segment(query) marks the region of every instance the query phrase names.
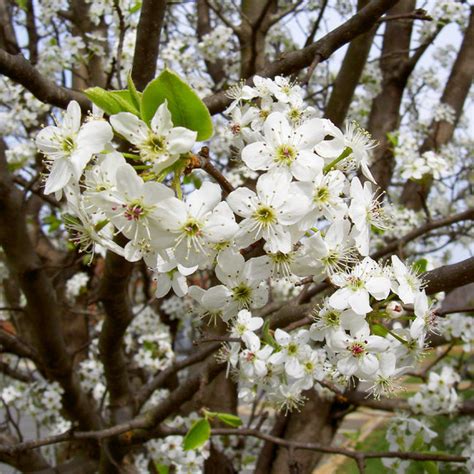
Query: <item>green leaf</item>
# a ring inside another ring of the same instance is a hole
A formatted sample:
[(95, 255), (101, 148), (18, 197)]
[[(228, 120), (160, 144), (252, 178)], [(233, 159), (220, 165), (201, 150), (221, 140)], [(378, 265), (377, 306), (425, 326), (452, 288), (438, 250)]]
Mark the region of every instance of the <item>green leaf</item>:
[(216, 413), (218, 419), (224, 423), (232, 427), (238, 427), (242, 425), (242, 420), (237, 416), (231, 414), (223, 413)]
[(413, 270), (419, 274), (423, 273), (427, 271), (428, 261), (426, 258), (421, 258), (419, 259), (413, 263), (412, 268), (413, 266)]
[(384, 326), (377, 323), (376, 323), (371, 326), (371, 330), (374, 334), (378, 336), (385, 337), (388, 333), (389, 331)]
[(84, 90), (85, 94), (92, 102), (103, 110), (107, 115), (113, 115), (122, 112), (129, 112), (139, 116), (139, 111), (134, 104), (130, 92), (127, 90), (113, 91), (107, 91), (99, 87), (95, 87)]
[(141, 1), (138, 2), (134, 4), (136, 5), (132, 5), (129, 10), (129, 13), (132, 14), (137, 12), (141, 9), (142, 3)]
[(280, 347), (276, 341), (273, 337), (270, 332), (270, 321), (266, 320), (263, 326), (262, 331), (262, 340), (271, 346), (276, 349), (280, 349)]
[(155, 467), (159, 474), (169, 474), (169, 470), (170, 470), (169, 466), (163, 464), (157, 463), (155, 463)]
[(187, 84), (176, 74), (167, 68), (155, 79), (148, 84), (143, 93), (141, 104), (141, 111), (142, 117), (145, 122), (150, 123), (158, 107), (166, 100), (170, 113), (171, 113), (174, 126), (182, 126), (197, 132), (197, 140), (201, 141), (209, 139), (213, 133), (213, 124), (208, 110), (205, 105), (188, 84)]
[(127, 80), (128, 90), (130, 94), (133, 103), (137, 110), (140, 111), (141, 107), (141, 100), (142, 94), (137, 90), (132, 78), (131, 73), (132, 72), (129, 72)]
[(437, 463), (434, 461), (423, 461), (423, 467), (425, 471), (429, 474), (439, 474), (439, 471)]
[(109, 92), (119, 105), (121, 109), (121, 111), (125, 112), (129, 112), (135, 115), (140, 116), (140, 110), (135, 105), (134, 100), (130, 91), (126, 90), (118, 90), (116, 91), (111, 91)]
[(200, 447), (209, 439), (211, 431), (210, 425), (207, 419), (200, 419), (195, 422), (186, 435), (183, 441), (184, 450), (192, 450)]

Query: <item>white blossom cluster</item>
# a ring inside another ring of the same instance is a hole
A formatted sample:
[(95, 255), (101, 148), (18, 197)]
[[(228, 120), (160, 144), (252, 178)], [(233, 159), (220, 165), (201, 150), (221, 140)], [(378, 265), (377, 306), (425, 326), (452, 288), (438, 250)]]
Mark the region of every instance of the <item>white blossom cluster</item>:
[[(177, 435), (149, 441), (145, 444), (147, 454), (140, 454), (135, 457), (135, 464), (139, 472), (148, 472), (148, 461), (150, 457), (156, 465), (172, 467), (177, 474), (193, 474), (199, 472), (203, 472), (204, 461), (209, 457), (209, 443), (207, 443), (199, 450), (183, 450), (183, 436)], [(196, 414), (193, 414), (185, 418), (179, 416), (172, 419), (172, 427), (189, 429), (193, 422), (196, 418)]]
[(463, 350), (469, 353), (474, 345), (474, 322), (472, 316), (457, 314), (451, 314), (439, 319), (439, 328), (444, 337), (448, 340), (459, 339), (463, 342)]
[[(234, 100), (227, 111), (232, 144), (238, 152), (242, 165), (258, 175), (255, 188), (240, 186), (224, 199), (219, 185), (205, 179), (201, 187), (182, 196), (165, 182), (170, 169), (189, 159), (196, 142), (196, 131), (174, 126), (166, 101), (159, 106), (149, 125), (128, 111), (112, 115), (109, 122), (96, 113), (82, 123), (79, 106), (72, 101), (60, 124), (44, 128), (35, 140), (48, 165), (45, 193), (66, 196), (73, 240), (84, 251), (93, 251), (97, 243), (133, 262), (142, 259), (155, 273), (158, 297), (163, 297), (172, 289), (180, 299), (190, 294), (202, 314), (228, 322), (231, 337), (241, 338), (242, 342), (228, 345), (226, 356), (232, 368), (239, 371), (243, 397), (263, 389), (277, 405), (289, 407), (299, 404), (301, 392), (326, 377), (339, 384), (353, 376), (372, 383), (376, 395), (391, 390), (392, 382), (423, 350), (425, 337), (435, 321), (420, 279), (395, 256), (390, 265), (382, 266), (369, 257), (373, 227), (381, 233), (392, 226), (374, 188), (369, 168), (370, 152), (375, 143), (354, 122), (348, 125), (344, 134), (328, 120), (315, 117), (314, 110), (304, 104), (301, 87), (280, 76), (273, 80), (255, 77), (255, 87), (241, 86), (232, 90)], [(337, 289), (316, 312), (316, 321), (310, 330), (263, 332), (263, 319), (250, 313), (264, 307), (269, 298), (269, 282), (294, 281), (306, 277), (318, 282), (328, 278)], [(156, 324), (149, 333), (141, 325), (136, 362), (141, 366), (158, 369), (173, 357), (169, 341), (156, 335)], [(383, 325), (391, 319), (384, 307), (395, 295), (405, 304), (415, 304), (414, 316), (390, 330)], [(187, 279), (198, 283), (197, 272), (214, 269), (218, 284), (197, 283), (188, 288)], [(114, 145), (114, 136), (125, 138), (132, 152), (124, 156)], [(129, 240), (122, 248), (110, 236), (119, 231)], [(264, 255), (246, 258), (250, 248), (260, 246)], [(362, 183), (355, 173), (359, 167), (368, 180)]]
[(86, 288), (89, 281), (89, 275), (84, 272), (79, 272), (74, 274), (71, 278), (67, 280), (66, 285), (66, 296), (68, 300), (72, 301), (83, 292)]
[(441, 414), (452, 414), (457, 412), (459, 402), (459, 398), (455, 386), (461, 380), (459, 375), (451, 366), (444, 365), (440, 373), (433, 371), (429, 373), (428, 383), (422, 385), (415, 395), (408, 399), (409, 405), (414, 413), (430, 416)]
[(15, 381), (0, 392), (0, 397), (5, 404), (11, 411), (14, 407), (19, 415), (23, 416), (26, 414), (33, 418), (41, 427), (45, 429), (51, 434), (58, 434), (63, 432), (70, 428), (70, 423), (61, 416), (62, 402), (61, 402), (63, 391), (57, 382), (38, 381), (28, 384), (19, 381)]
[(138, 314), (127, 329), (125, 340), (126, 351), (130, 354), (137, 365), (143, 369), (150, 370), (153, 374), (157, 371), (165, 369), (174, 360), (174, 353), (172, 348), (170, 332), (168, 327), (159, 320), (159, 316), (149, 307), (142, 310), (136, 308)]
[(451, 472), (474, 472), (474, 420), (470, 417), (462, 417), (456, 423), (452, 423), (445, 432), (444, 439), (446, 446), (458, 452), (463, 456), (468, 458), (467, 464), (459, 464), (451, 465)]
[[(399, 414), (390, 421), (386, 434), (386, 438), (389, 444), (389, 451), (406, 451), (421, 450), (425, 445), (429, 445), (432, 440), (437, 436), (437, 433), (430, 429), (424, 422), (406, 414)], [(393, 458), (382, 458), (382, 464), (397, 474), (403, 474), (407, 472), (410, 461)]]

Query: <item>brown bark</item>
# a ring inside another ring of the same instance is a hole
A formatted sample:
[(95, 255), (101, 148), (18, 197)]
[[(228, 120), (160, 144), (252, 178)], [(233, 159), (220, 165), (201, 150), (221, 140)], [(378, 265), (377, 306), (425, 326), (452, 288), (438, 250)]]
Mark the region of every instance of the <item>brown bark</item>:
[(167, 0), (144, 0), (142, 4), (139, 22), (138, 24), (132, 71), (132, 77), (138, 90), (143, 90), (148, 83), (154, 78), (159, 51), (161, 31), (166, 8)]
[[(369, 54), (378, 25), (374, 25), (369, 31), (357, 37), (350, 43), (336, 78), (325, 112), (325, 117), (331, 120), (336, 126), (341, 127), (347, 115), (353, 96), (355, 90), (358, 84)], [(370, 2), (367, 0), (358, 0), (358, 11)]]
[(6, 165), (4, 143), (0, 141), (0, 242), (6, 255), (8, 268), (16, 276), (27, 301), (26, 311), (34, 336), (36, 348), (47, 377), (58, 382), (64, 390), (64, 407), (70, 417), (79, 421), (79, 425), (87, 429), (97, 429), (100, 425), (93, 403), (85, 396), (80, 387), (77, 373), (73, 370), (71, 358), (67, 350), (61, 330), (61, 319), (54, 289), (44, 270), (38, 255), (35, 253), (26, 228), (25, 215), (22, 208), (22, 195), (13, 184)]
[[(394, 165), (393, 155), (387, 135), (399, 128), (401, 101), (405, 87), (412, 69), (409, 65), (409, 51), (413, 26), (413, 21), (395, 20), (387, 23), (383, 41), (382, 56), (380, 62), (382, 77), (381, 92), (373, 101), (367, 129), (378, 142), (378, 146), (374, 149), (373, 158), (372, 173), (376, 181), (382, 189), (387, 189), (392, 176)], [(398, 15), (410, 12), (415, 8), (416, 0), (400, 0), (387, 14), (392, 15)]]
[[(440, 101), (441, 104), (447, 104), (454, 110), (455, 116), (453, 124), (447, 121), (434, 121), (430, 127), (430, 133), (426, 138), (420, 149), (420, 153), (428, 151), (436, 151), (451, 140), (463, 110), (463, 107), (471, 86), (474, 73), (474, 6), (471, 10), (470, 20), (464, 35), (463, 41), (450, 74)], [(432, 180), (428, 177), (420, 182), (408, 181), (404, 186), (401, 198), (401, 203), (407, 207), (414, 210), (421, 210), (427, 198), (431, 188)]]
[[(196, 28), (198, 39), (202, 40), (203, 36), (211, 32), (212, 28), (209, 7), (206, 0), (197, 0), (197, 28)], [(219, 60), (212, 62), (205, 60), (205, 63), (207, 71), (216, 85), (220, 84), (226, 77), (226, 71), (225, 73), (223, 62)]]
[(242, 21), (239, 30), (239, 39), (241, 50), (241, 61), (240, 78), (247, 78), (253, 75), (258, 71), (263, 69), (266, 65), (265, 46), (265, 39), (271, 24), (270, 20), (272, 15), (276, 13), (277, 3), (275, 0), (269, 0), (258, 2), (250, 0), (242, 0), (241, 6), (242, 14)]
[[(333, 402), (322, 399), (318, 396), (314, 390), (305, 393), (307, 399), (301, 411), (290, 414), (282, 437), (287, 440), (306, 442), (316, 442), (329, 446), (337, 429), (338, 424), (332, 417)], [(291, 453), (287, 448), (279, 447), (274, 461), (271, 468), (271, 474), (278, 474), (291, 471), (292, 466), (294, 466), (294, 472), (301, 474), (310, 474), (322, 456), (321, 452), (299, 450)]]

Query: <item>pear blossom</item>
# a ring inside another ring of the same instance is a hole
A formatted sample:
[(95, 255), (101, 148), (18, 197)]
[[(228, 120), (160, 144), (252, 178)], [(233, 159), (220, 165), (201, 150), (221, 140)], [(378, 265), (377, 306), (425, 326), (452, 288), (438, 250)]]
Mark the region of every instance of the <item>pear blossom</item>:
[(240, 368), (246, 378), (263, 377), (268, 373), (267, 365), (267, 361), (273, 351), (272, 347), (268, 345), (261, 347), (260, 339), (258, 337), (254, 338), (247, 336), (244, 340), (247, 347), (240, 354)]
[(174, 240), (171, 235), (162, 230), (159, 224), (159, 217), (157, 211), (157, 204), (161, 201), (172, 196), (174, 191), (160, 183), (152, 182), (144, 182), (136, 173), (131, 165), (126, 164), (119, 167), (116, 174), (117, 188), (109, 197), (110, 202), (108, 207), (103, 210), (116, 227), (127, 237), (135, 241), (143, 239), (147, 242), (152, 242), (163, 248), (170, 246)]
[(333, 170), (325, 174), (316, 175), (311, 181), (300, 182), (295, 185), (308, 199), (312, 204), (313, 209), (308, 213), (300, 225), (305, 230), (312, 227), (319, 217), (324, 216), (329, 219), (334, 220), (344, 217), (347, 213), (347, 206), (342, 198), (346, 185), (346, 179), (343, 173), (338, 170)]
[(158, 108), (150, 123), (150, 127), (135, 115), (129, 112), (121, 112), (110, 117), (110, 122), (114, 130), (135, 146), (143, 161), (150, 162), (153, 166), (153, 171), (157, 173), (172, 165), (178, 159), (180, 155), (189, 152), (192, 148), (196, 140), (197, 133), (183, 127), (174, 127), (171, 115), (168, 108), (166, 99)]
[(36, 139), (36, 144), (39, 150), (45, 154), (49, 171), (45, 185), (45, 195), (62, 190), (70, 181), (78, 182), (86, 166), (94, 154), (101, 152), (113, 137), (112, 129), (106, 121), (100, 120), (89, 121), (81, 126), (81, 110), (79, 104), (72, 100), (69, 104), (61, 124), (57, 126), (49, 126), (40, 131)]
[(250, 311), (243, 309), (238, 312), (237, 317), (232, 326), (231, 333), (230, 331), (231, 337), (240, 337), (251, 351), (257, 351), (260, 346), (260, 339), (254, 332), (263, 326), (263, 319), (259, 317), (253, 317)]
[(354, 122), (346, 122), (346, 129), (344, 133), (331, 122), (328, 119), (325, 123), (326, 134), (332, 136), (333, 140), (326, 140), (316, 145), (315, 149), (318, 154), (326, 159), (333, 160), (337, 159), (344, 152), (346, 148), (350, 148), (351, 152), (348, 158), (354, 160), (358, 167), (360, 166), (365, 177), (374, 183), (376, 182), (369, 169), (369, 160), (371, 150), (376, 147), (376, 143), (367, 132), (363, 130)]
[(255, 170), (269, 170), (274, 168), (288, 170), (297, 179), (304, 180), (309, 176), (313, 177), (320, 173), (324, 165), (323, 160), (313, 152), (314, 146), (323, 140), (326, 134), (322, 119), (313, 119), (306, 122), (297, 128), (293, 129), (284, 115), (279, 112), (273, 112), (266, 120), (263, 126), (264, 134), (264, 141), (257, 141), (246, 146), (242, 151), (242, 159), (249, 168)]
[(373, 310), (369, 303), (369, 295), (373, 296), (378, 301), (385, 299), (389, 295), (391, 283), (390, 280), (383, 272), (376, 262), (369, 257), (365, 257), (363, 261), (357, 264), (350, 273), (336, 273), (331, 276), (331, 280), (335, 285), (340, 287), (329, 299), (329, 304), (336, 309), (343, 310), (349, 307), (358, 314), (365, 314)]
[(397, 281), (394, 290), (398, 295), (404, 304), (413, 304), (416, 296), (423, 285), (422, 281), (415, 271), (408, 269), (395, 254), (391, 258), (393, 272)]
[(304, 348), (307, 347), (307, 343), (309, 339), (309, 332), (303, 329), (291, 335), (284, 331), (278, 328), (275, 332), (274, 338), (280, 347), (280, 351), (276, 352), (269, 358), (269, 362), (276, 364), (284, 364), (286, 373), (290, 376), (296, 378), (300, 378), (304, 376), (304, 369), (299, 359)]
[(436, 313), (430, 306), (425, 291), (423, 290), (416, 294), (414, 302), (414, 310), (416, 318), (412, 323), (410, 327), (410, 335), (414, 338), (419, 337), (422, 333), (436, 328), (437, 320)]
[(155, 295), (158, 299), (164, 296), (170, 291), (171, 287), (175, 294), (180, 297), (186, 295), (188, 291), (188, 287), (186, 277), (190, 275), (196, 271), (197, 266), (190, 267), (186, 267), (178, 263), (174, 255), (168, 250), (168, 259), (165, 259), (159, 255), (157, 257), (157, 263), (154, 278), (156, 282), (156, 290)]
[(383, 337), (370, 335), (370, 331), (368, 327), (364, 327), (352, 337), (341, 331), (331, 339), (331, 348), (338, 353), (337, 369), (346, 376), (356, 376), (363, 379), (370, 377), (376, 372), (379, 367), (379, 361), (375, 354), (383, 352), (388, 348), (389, 344)]
[(230, 249), (220, 253), (217, 259), (216, 276), (224, 284), (211, 287), (202, 298), (202, 301), (205, 306), (212, 307), (220, 306), (223, 310), (224, 318), (235, 316), (240, 309), (257, 308), (264, 306), (268, 298), (268, 287), (265, 281), (270, 275), (271, 268), (269, 260), (267, 256), (252, 258), (246, 262), (242, 255)]
[(288, 173), (277, 171), (262, 175), (258, 180), (256, 187), (256, 193), (247, 188), (240, 187), (228, 195), (227, 202), (235, 213), (245, 219), (240, 224), (240, 229), (236, 236), (236, 240), (244, 247), (262, 238), (266, 241), (266, 249), (270, 252), (274, 253), (278, 252), (287, 253), (292, 250), (292, 235), (287, 226), (294, 224), (300, 220), (307, 211), (309, 204), (306, 198), (300, 194), (291, 186), (291, 177)]
[(358, 249), (362, 256), (367, 256), (369, 252), (369, 237), (372, 226), (379, 229), (384, 229), (388, 228), (388, 221), (382, 205), (377, 199), (373, 192), (371, 183), (365, 182), (363, 188), (359, 180), (356, 176), (351, 182), (350, 194), (351, 196), (351, 202), (348, 213), (354, 225), (352, 233)]
[(185, 202), (173, 197), (164, 200), (156, 206), (158, 216), (161, 227), (170, 237), (174, 237), (173, 249), (178, 263), (189, 267), (207, 262), (209, 253), (206, 248), (209, 243), (216, 243), (230, 239), (238, 231), (239, 227), (236, 223), (232, 212), (226, 202), (221, 202), (221, 190), (218, 185), (210, 182), (205, 182), (200, 189), (196, 190), (189, 195)]

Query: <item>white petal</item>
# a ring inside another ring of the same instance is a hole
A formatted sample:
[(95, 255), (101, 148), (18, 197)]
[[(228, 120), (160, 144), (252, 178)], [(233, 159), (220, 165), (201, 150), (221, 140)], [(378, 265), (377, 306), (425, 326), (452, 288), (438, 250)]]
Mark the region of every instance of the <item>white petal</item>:
[(53, 162), (50, 174), (49, 174), (45, 184), (45, 188), (44, 192), (46, 195), (57, 191), (65, 187), (68, 183), (72, 177), (72, 170), (69, 165), (66, 159), (58, 159)]
[(143, 143), (149, 134), (149, 130), (146, 124), (133, 114), (126, 112), (121, 112), (118, 114), (110, 116), (110, 122), (115, 131), (121, 135), (131, 143), (135, 145)]

